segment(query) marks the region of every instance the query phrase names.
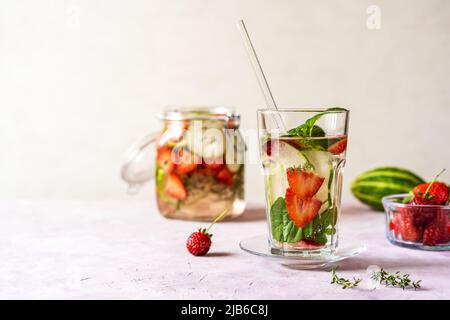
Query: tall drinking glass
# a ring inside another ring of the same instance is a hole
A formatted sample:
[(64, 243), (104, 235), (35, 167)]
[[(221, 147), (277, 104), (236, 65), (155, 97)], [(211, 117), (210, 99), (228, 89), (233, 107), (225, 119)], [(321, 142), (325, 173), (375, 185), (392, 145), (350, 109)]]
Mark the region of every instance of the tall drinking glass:
[(264, 169), (267, 219), (269, 232), (269, 245), (272, 253), (283, 255), (328, 255), (334, 252), (338, 244), (338, 224), (341, 202), (342, 176), (346, 153), (349, 111), (342, 108), (331, 108), (327, 109), (258, 109), (258, 123), (261, 161)]

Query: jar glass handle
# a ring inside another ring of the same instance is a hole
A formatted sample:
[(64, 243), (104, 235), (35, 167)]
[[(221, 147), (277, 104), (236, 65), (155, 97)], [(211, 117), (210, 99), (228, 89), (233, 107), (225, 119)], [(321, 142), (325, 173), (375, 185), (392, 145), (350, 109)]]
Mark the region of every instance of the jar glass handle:
[(125, 161), (121, 169), (121, 176), (124, 181), (128, 183), (128, 193), (133, 194), (137, 193), (143, 184), (153, 179), (155, 175), (155, 149), (154, 144), (160, 133), (161, 132), (152, 132), (131, 147), (127, 153)]

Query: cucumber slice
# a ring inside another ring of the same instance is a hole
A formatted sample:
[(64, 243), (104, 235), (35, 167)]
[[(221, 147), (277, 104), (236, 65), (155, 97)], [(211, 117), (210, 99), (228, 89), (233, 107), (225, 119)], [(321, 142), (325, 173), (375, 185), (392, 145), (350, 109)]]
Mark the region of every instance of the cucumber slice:
[(245, 142), (239, 131), (225, 131), (225, 139), (227, 144), (225, 152), (225, 158), (227, 167), (229, 171), (235, 173), (239, 171), (241, 167), (241, 164), (245, 163), (245, 153), (246, 151)]
[(269, 158), (276, 163), (283, 166), (285, 170), (290, 167), (299, 166), (303, 166), (307, 164), (308, 160), (304, 153), (290, 144), (286, 142), (279, 140), (273, 140), (269, 143), (271, 143), (271, 155)]
[(219, 129), (215, 128), (202, 128), (191, 127), (187, 131), (183, 140), (183, 145), (185, 146), (192, 152), (198, 156), (202, 157), (206, 160), (211, 160), (223, 156), (225, 148), (225, 141), (223, 131)]
[(284, 197), (286, 189), (288, 188), (288, 184), (286, 170), (291, 167), (303, 166), (307, 164), (308, 161), (303, 153), (288, 143), (278, 140), (271, 140), (271, 156), (263, 156), (263, 165), (267, 174), (266, 181), (268, 196), (268, 200), (270, 204), (279, 197)]
[(330, 172), (333, 168), (333, 162), (332, 164), (333, 159), (332, 155), (326, 151), (322, 151), (311, 150), (307, 151), (303, 151), (303, 153), (309, 161), (311, 165), (312, 165), (314, 169), (314, 173), (325, 178), (324, 182), (319, 190), (316, 195), (317, 199), (323, 202), (327, 201), (328, 197), (328, 187), (330, 176)]
[(222, 131), (217, 129), (213, 131), (216, 133), (211, 133), (211, 129), (207, 129), (204, 133), (202, 140), (203, 146), (203, 153), (202, 155), (204, 159), (215, 159), (219, 157), (223, 156), (225, 149), (225, 142)]
[(233, 173), (237, 173), (239, 170), (241, 166), (241, 164), (234, 164), (232, 163), (228, 164), (227, 162), (226, 166), (229, 171)]

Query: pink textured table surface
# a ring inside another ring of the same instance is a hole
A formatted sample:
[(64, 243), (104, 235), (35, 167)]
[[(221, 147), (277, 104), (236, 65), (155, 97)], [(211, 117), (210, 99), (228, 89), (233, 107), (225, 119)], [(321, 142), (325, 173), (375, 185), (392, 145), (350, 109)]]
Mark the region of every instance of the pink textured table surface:
[(365, 270), (370, 265), (379, 265), (390, 271), (409, 272), (414, 279), (422, 279), (423, 289), (419, 291), (384, 288), (369, 291), (363, 283), (358, 289), (344, 290), (330, 283), (330, 274), (327, 270), (305, 271), (287, 269), (275, 261), (253, 256), (241, 251), (237, 245), (242, 238), (264, 233), (266, 229), (262, 207), (252, 206), (241, 219), (216, 225), (214, 229), (214, 242), (210, 255), (200, 258), (189, 255), (183, 245), (190, 232), (204, 224), (196, 222), (169, 220), (160, 217), (151, 201), (130, 200), (121, 202), (27, 201), (4, 201), (0, 203), (1, 224), (0, 229), (0, 299), (22, 298), (91, 299), (101, 298), (124, 299), (128, 298), (141, 299), (188, 299), (360, 299), (450, 299), (450, 253), (423, 252), (395, 247), (388, 243), (384, 234), (384, 220), (382, 214), (373, 212), (356, 203), (344, 204), (342, 222), (342, 242), (364, 242), (368, 250), (358, 257), (339, 263), (339, 274), (346, 277), (365, 277)]

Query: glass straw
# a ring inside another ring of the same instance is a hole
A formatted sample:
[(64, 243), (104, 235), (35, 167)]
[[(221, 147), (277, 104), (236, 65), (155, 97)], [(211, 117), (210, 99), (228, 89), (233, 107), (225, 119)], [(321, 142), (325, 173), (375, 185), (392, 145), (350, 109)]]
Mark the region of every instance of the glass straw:
[[(264, 96), (267, 105), (269, 109), (273, 109), (278, 110), (278, 109), (269, 86), (263, 70), (260, 63), (243, 20), (238, 20), (237, 27), (240, 32), (243, 41), (247, 51), (250, 61), (252, 65), (259, 84)], [(279, 129), (285, 129), (284, 123), (280, 115), (278, 113), (274, 120), (276, 124)]]

